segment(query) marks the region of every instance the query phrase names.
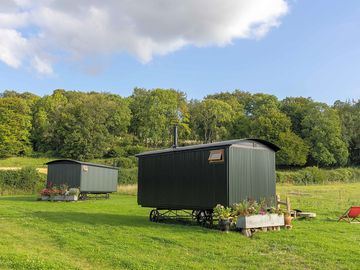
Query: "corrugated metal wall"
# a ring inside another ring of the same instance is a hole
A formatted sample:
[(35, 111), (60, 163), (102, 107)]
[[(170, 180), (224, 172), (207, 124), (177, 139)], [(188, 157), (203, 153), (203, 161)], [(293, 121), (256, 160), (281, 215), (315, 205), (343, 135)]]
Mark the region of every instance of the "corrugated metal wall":
[(117, 191), (118, 170), (100, 167), (87, 165), (81, 165), (81, 183), (80, 190), (83, 192), (101, 193), (104, 192), (113, 192)]
[(216, 149), (227, 149), (223, 147), (221, 148), (210, 148), (197, 150), (173, 152), (148, 156), (139, 157), (138, 197), (138, 202), (141, 206), (172, 209), (211, 209), (218, 203), (226, 205), (228, 200), (227, 193), (227, 150), (225, 150), (225, 162), (221, 163), (209, 163), (208, 159), (210, 151)]
[(66, 183), (68, 186), (77, 188), (80, 187), (80, 172), (81, 174), (80, 168), (80, 164), (64, 164), (58, 163), (60, 164), (49, 164), (48, 167), (47, 183), (49, 184), (50, 182), (54, 185), (60, 185)]
[(275, 181), (276, 181), (275, 170), (275, 152), (271, 150), (257, 148), (242, 148), (234, 146), (229, 148), (229, 205), (248, 199), (254, 199), (258, 200), (266, 198), (269, 200), (274, 200), (276, 192)]

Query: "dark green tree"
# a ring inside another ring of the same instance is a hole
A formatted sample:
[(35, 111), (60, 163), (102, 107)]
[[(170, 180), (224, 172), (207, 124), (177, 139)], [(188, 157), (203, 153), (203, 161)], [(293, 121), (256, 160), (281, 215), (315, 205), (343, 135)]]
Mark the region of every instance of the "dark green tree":
[(33, 124), (34, 122), (33, 137), (35, 148), (41, 151), (50, 151), (57, 155), (65, 157), (80, 159), (87, 159), (103, 157), (111, 148), (117, 138), (126, 134), (130, 121), (131, 115), (128, 106), (128, 101), (118, 96), (104, 93), (83, 93), (70, 91), (56, 90), (52, 96), (47, 96), (41, 99), (35, 106)]
[(30, 134), (31, 126), (31, 110), (29, 104), (24, 99), (17, 97), (4, 97), (0, 98), (0, 157), (6, 157), (18, 155), (25, 155), (31, 152)]
[(214, 99), (206, 99), (200, 102), (194, 100), (190, 106), (191, 110), (191, 127), (198, 138), (206, 143), (222, 139), (228, 137), (228, 132), (227, 127), (231, 122), (233, 118), (233, 112), (231, 106), (227, 103), (223, 101)]
[(302, 132), (305, 140), (310, 147), (310, 158), (309, 163), (321, 166), (344, 165), (347, 163), (348, 157), (348, 151), (346, 143), (342, 139), (341, 123), (337, 112), (324, 103), (318, 103), (302, 121), (301, 124), (303, 129)]
[(132, 114), (131, 126), (130, 130), (144, 143), (149, 146), (167, 146), (171, 144), (172, 129), (173, 125), (178, 125), (179, 128), (180, 138), (186, 138), (190, 132), (189, 125), (189, 114), (185, 94), (181, 92), (170, 89), (160, 89), (148, 90), (137, 88), (135, 88), (133, 94), (130, 99), (130, 106)]
[(337, 111), (339, 115), (341, 121), (342, 131), (342, 136), (343, 140), (347, 143), (349, 151), (349, 160), (350, 164), (356, 165), (360, 165), (360, 100), (356, 101), (358, 102), (353, 101), (349, 101), (345, 102), (337, 101), (334, 103), (334, 107)]

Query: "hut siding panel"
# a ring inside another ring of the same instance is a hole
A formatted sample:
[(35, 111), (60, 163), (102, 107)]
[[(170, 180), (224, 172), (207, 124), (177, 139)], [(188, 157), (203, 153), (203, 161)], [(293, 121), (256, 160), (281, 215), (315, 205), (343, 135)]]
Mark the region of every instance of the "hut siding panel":
[(139, 166), (138, 201), (142, 206), (162, 208), (185, 209), (211, 209), (218, 203), (227, 204), (227, 176), (226, 163), (209, 163), (208, 159), (211, 149), (202, 149), (193, 151), (175, 152), (158, 155), (139, 158)]
[[(118, 168), (88, 163), (82, 163), (78, 161), (66, 160), (58, 160), (48, 163), (48, 170), (47, 183), (51, 182), (56, 185), (60, 185), (66, 183), (69, 187), (73, 187), (80, 188), (80, 192), (95, 193), (102, 193), (117, 192)], [(84, 166), (87, 167), (87, 171), (84, 170)]]
[(77, 164), (50, 164), (51, 168), (48, 172), (47, 181), (47, 183), (51, 183), (50, 182), (54, 185), (60, 185), (65, 183), (70, 186), (73, 187), (80, 187), (80, 166)]
[(95, 192), (99, 193), (104, 192), (115, 192), (117, 189), (117, 175), (118, 171), (110, 169), (99, 167), (91, 166), (87, 166), (88, 170), (86, 172), (83, 168), (84, 164), (81, 167), (81, 185), (80, 189), (84, 192)]
[(236, 147), (230, 147), (229, 153), (230, 157), (229, 170), (229, 205), (239, 202), (246, 199), (266, 199), (271, 200), (275, 198), (275, 152), (258, 148), (250, 149), (243, 149)]

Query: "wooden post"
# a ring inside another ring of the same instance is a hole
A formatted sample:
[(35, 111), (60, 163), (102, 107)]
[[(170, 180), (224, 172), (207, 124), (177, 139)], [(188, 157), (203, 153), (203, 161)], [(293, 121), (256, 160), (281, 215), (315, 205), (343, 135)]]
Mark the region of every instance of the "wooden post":
[(280, 201), (281, 203), (280, 199), (280, 195), (277, 194), (276, 197), (276, 208), (279, 209), (280, 207)]
[(281, 201), (280, 199), (280, 195), (276, 195), (276, 206), (278, 210), (282, 204), (283, 205), (286, 206), (286, 209), (290, 214), (291, 210), (291, 206), (290, 199), (287, 195), (286, 197), (286, 201)]
[(286, 199), (286, 203), (287, 211), (290, 213), (291, 210), (290, 199), (287, 195)]

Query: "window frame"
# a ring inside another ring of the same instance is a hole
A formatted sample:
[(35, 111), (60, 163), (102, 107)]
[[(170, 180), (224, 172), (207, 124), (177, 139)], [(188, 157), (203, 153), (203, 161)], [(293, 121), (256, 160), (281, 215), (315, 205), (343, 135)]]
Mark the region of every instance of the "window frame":
[[(224, 151), (225, 153), (224, 149), (218, 149), (214, 150), (210, 150), (209, 153), (208, 161), (210, 164), (213, 163), (224, 163), (225, 160), (224, 155)], [(220, 159), (212, 159), (211, 156), (213, 155), (217, 155), (215, 154), (220, 154)]]

